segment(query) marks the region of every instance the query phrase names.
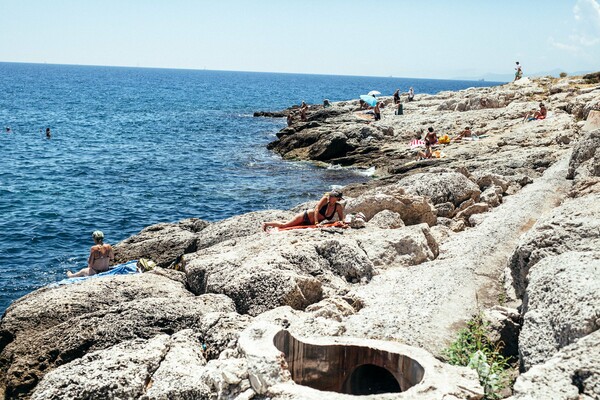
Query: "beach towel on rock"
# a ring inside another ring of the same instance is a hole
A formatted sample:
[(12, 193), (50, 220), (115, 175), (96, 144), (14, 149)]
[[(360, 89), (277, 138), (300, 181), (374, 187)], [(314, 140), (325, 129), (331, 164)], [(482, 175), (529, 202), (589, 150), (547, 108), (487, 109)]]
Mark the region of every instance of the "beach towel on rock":
[(356, 117), (363, 120), (374, 120), (374, 115), (373, 113), (369, 113), (369, 114), (359, 111), (355, 112), (354, 113), (355, 117)]
[(98, 278), (110, 276), (120, 275), (135, 274), (139, 272), (136, 266), (138, 260), (134, 260), (121, 264), (116, 265), (107, 271), (90, 276), (86, 277), (70, 278), (64, 279), (58, 282), (48, 285), (50, 287), (55, 287), (63, 285), (81, 282), (85, 280)]
[(411, 149), (418, 147), (423, 147), (426, 145), (425, 141), (424, 141), (420, 139), (413, 139), (410, 143), (409, 141), (409, 145)]
[(289, 230), (306, 229), (319, 228), (346, 228), (349, 226), (343, 222), (339, 221), (336, 221), (336, 222), (317, 225), (305, 225), (295, 226), (284, 228), (272, 228), (266, 232), (270, 233)]

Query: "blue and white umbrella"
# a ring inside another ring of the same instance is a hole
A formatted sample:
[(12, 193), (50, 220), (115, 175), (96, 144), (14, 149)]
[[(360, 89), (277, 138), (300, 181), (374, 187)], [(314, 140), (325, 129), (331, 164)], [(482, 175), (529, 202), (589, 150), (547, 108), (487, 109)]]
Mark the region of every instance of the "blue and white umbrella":
[(370, 106), (374, 107), (377, 103), (378, 100), (374, 97), (369, 95), (361, 95), (360, 98), (361, 99)]

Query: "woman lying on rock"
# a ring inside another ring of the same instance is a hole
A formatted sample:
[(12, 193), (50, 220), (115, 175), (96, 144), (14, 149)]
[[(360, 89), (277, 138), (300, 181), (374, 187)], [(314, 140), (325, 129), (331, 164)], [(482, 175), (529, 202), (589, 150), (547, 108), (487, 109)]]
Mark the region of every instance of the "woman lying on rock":
[(322, 197), (313, 210), (307, 210), (294, 216), (289, 222), (281, 222), (273, 221), (263, 223), (263, 230), (266, 230), (271, 227), (276, 228), (286, 228), (300, 226), (316, 225), (326, 220), (330, 221), (337, 215), (339, 221), (344, 221), (344, 206), (339, 201), (343, 199), (342, 191), (334, 190), (327, 193)]
[(91, 247), (88, 262), (88, 267), (82, 269), (78, 272), (74, 273), (67, 271), (68, 278), (72, 278), (89, 276), (108, 271), (109, 267), (109, 262), (114, 259), (114, 252), (111, 244), (103, 244), (104, 234), (100, 231), (94, 231), (92, 235), (95, 245)]

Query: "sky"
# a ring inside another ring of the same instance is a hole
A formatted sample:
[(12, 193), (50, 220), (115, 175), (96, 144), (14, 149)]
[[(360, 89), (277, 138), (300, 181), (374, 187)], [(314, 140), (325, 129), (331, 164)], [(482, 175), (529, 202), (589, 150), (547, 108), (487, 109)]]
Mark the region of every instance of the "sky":
[(411, 0), (356, 1), (352, 0), (306, 0), (302, 1), (274, 0), (161, 0), (0, 0), (0, 62), (20, 62), (222, 70), (449, 79), (460, 77), (475, 77), (490, 73), (513, 74), (515, 62), (520, 60), (525, 74), (559, 69), (568, 73), (600, 70), (600, 0)]

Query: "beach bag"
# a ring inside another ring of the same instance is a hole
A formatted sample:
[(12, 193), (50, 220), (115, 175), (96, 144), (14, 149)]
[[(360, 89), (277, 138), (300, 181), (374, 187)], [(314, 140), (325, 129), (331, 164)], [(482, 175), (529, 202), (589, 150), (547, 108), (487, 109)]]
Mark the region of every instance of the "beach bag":
[(154, 261), (144, 258), (140, 258), (137, 263), (136, 265), (138, 270), (143, 273), (146, 272), (153, 270), (157, 265)]
[(183, 272), (185, 271), (185, 260), (183, 257), (183, 255), (179, 255), (174, 262), (173, 262), (166, 268), (171, 269)]
[(344, 222), (346, 222), (350, 227), (355, 229), (364, 228), (366, 225), (366, 219), (365, 215), (361, 212), (359, 212), (354, 214), (350, 214), (346, 216)]
[(446, 133), (445, 135), (444, 135), (438, 139), (438, 143), (443, 144), (449, 144), (451, 139), (450, 138)]

